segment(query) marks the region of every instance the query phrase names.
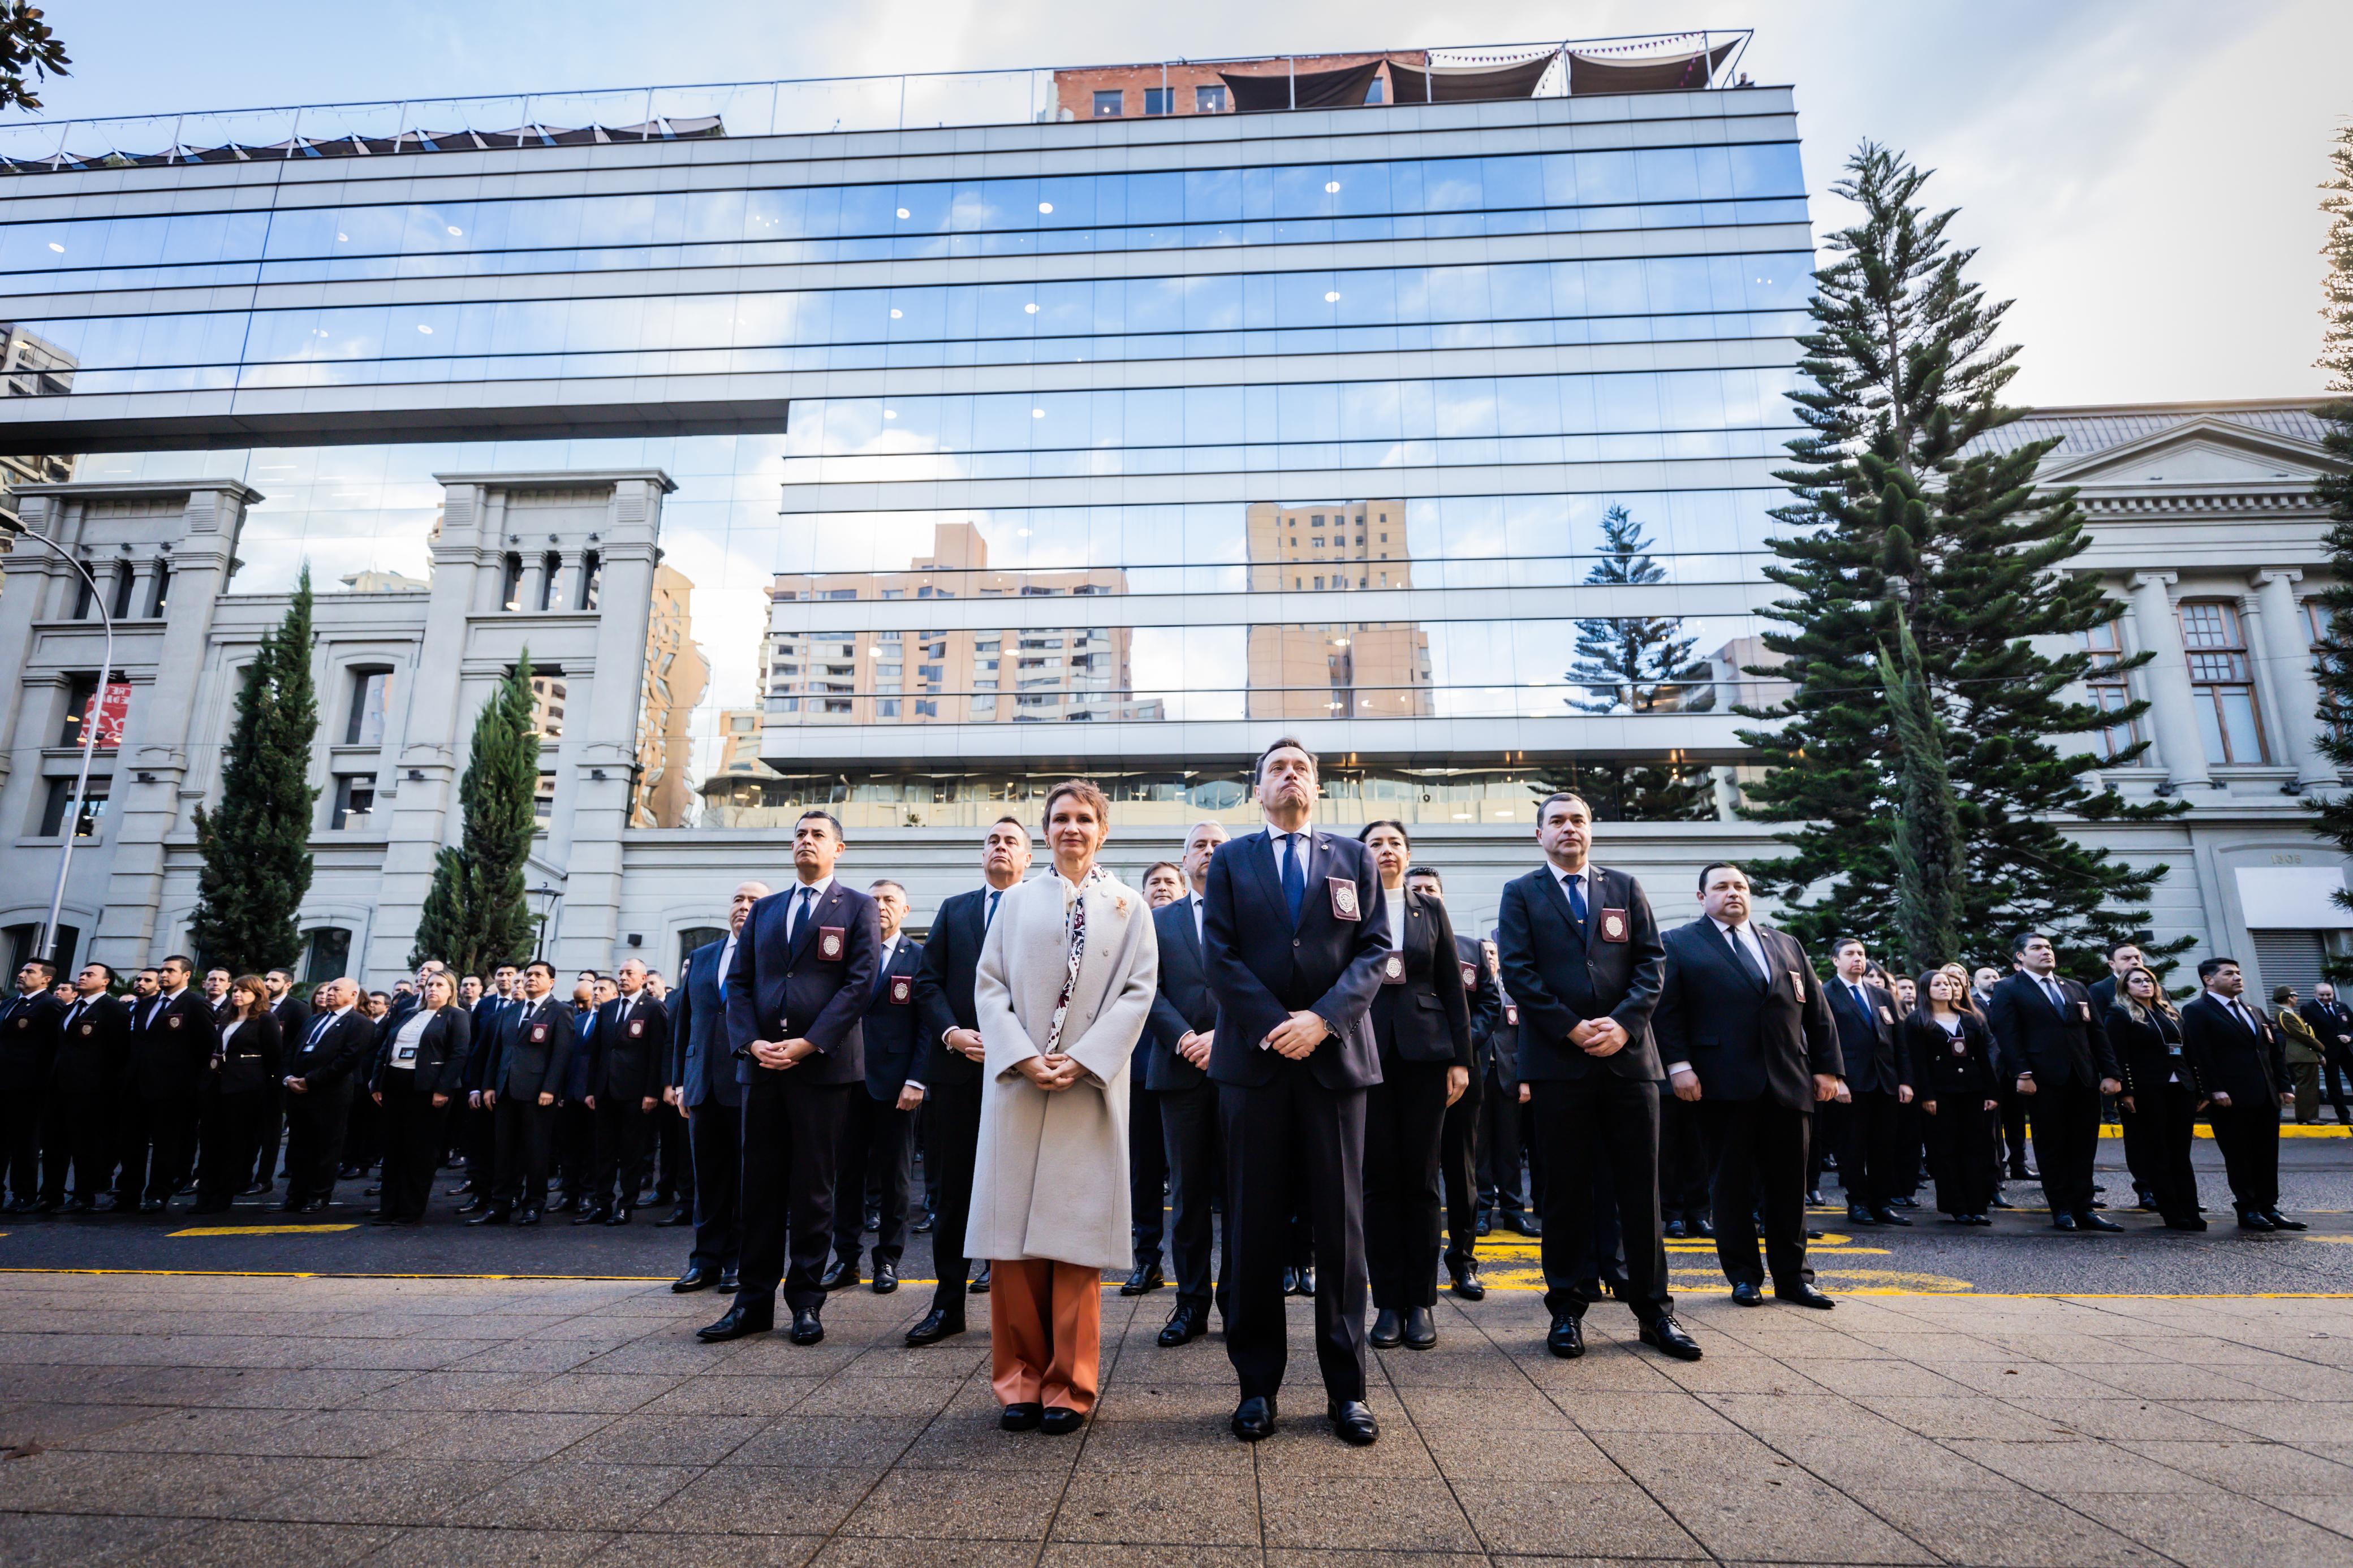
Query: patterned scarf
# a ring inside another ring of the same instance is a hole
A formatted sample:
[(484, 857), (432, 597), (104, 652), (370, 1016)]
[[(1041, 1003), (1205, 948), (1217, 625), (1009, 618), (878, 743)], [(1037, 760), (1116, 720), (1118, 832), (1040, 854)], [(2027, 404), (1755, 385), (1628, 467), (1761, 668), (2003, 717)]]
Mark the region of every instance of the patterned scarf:
[(1065, 975), (1041, 1055), (1050, 1056), (1057, 1052), (1085, 950), (1085, 894), (1099, 883), (1111, 880), (1109, 871), (1098, 862), (1080, 879), (1071, 902), (1066, 923), (1068, 935)]

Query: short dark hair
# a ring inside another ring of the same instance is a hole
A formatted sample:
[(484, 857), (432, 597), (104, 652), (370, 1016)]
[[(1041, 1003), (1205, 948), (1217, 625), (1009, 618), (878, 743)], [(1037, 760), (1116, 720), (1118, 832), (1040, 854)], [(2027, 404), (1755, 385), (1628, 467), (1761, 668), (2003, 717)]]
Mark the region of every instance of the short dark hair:
[(1146, 867), (1140, 877), (1142, 880), (1148, 881), (1154, 873), (1163, 869), (1166, 869), (1176, 874), (1180, 881), (1184, 880), (1184, 872), (1182, 867), (1175, 861), (1162, 860)]
[(382, 991), (371, 991), (367, 994), (370, 999), (389, 1001), (390, 998), (387, 994)]
[(48, 960), (36, 957), (27, 959), (24, 966), (37, 969), (42, 973), (45, 985), (54, 984), (57, 977), (56, 964)]
[(1710, 861), (1700, 869), (1697, 881), (1697, 890), (1704, 894), (1707, 887), (1709, 879), (1714, 870), (1720, 868), (1729, 868), (1740, 872), (1746, 878), (1745, 869), (1739, 863), (1721, 860)]
[[(907, 893), (904, 885), (892, 879), (881, 877), (870, 883), (869, 892), (886, 887), (897, 889), (903, 897)], [(656, 972), (649, 970), (649, 976)]]
[(134, 978), (138, 975), (143, 975), (159, 974), (159, 970), (153, 966), (143, 966), (135, 972)]
[(2137, 941), (2131, 939), (2126, 939), (2111, 943), (2105, 954), (2112, 962), (2118, 953), (2127, 948), (2138, 951), (2141, 945)]
[(1540, 826), (1545, 821), (1552, 805), (1556, 802), (1564, 800), (1574, 801), (1585, 808), (1588, 819), (1592, 815), (1592, 809), (1589, 803), (1580, 795), (1573, 791), (1558, 790), (1547, 795), (1539, 804), (1537, 821)]
[(1442, 878), (1438, 868), (1431, 866), (1415, 866), (1409, 868), (1406, 874), (1406, 879), (1410, 880), (1417, 878), (1422, 878), (1437, 883), (1442, 888), (1443, 884)]
[(1396, 819), (1376, 819), (1367, 823), (1359, 832), (1358, 838), (1360, 843), (1367, 843), (1373, 831), (1385, 827), (1393, 828), (1405, 842), (1409, 851), (1411, 847), (1411, 840), (1409, 833), (1403, 823)]
[(86, 961), (84, 967), (96, 967), (104, 972), (107, 983), (110, 988), (119, 982), (119, 975), (112, 967), (99, 961)]
[(1865, 947), (1864, 942), (1858, 935), (1845, 934), (1834, 939), (1831, 945), (1830, 951), (1834, 957), (1844, 951), (1848, 946)]
[(524, 971), (537, 970), (543, 971), (553, 983), (556, 975), (556, 971), (552, 963), (543, 958), (535, 958), (527, 962), (523, 966)]
[(195, 967), (192, 960), (185, 954), (168, 954), (162, 962), (163, 965), (175, 963), (193, 972)]
[(2037, 937), (2041, 937), (2047, 941), (2047, 933), (2031, 929), (2021, 931), (2014, 934), (2010, 943), (2010, 952), (2014, 958), (2021, 955), (2030, 942)]
[(2210, 979), (2223, 967), (2242, 968), (2236, 958), (2217, 955), (2201, 961), (2197, 967), (2197, 976), (2202, 982)]
[(802, 812), (796, 819), (795, 826), (797, 831), (799, 825), (812, 818), (823, 818), (829, 826), (831, 833), (839, 843), (846, 843), (846, 837), (839, 819), (829, 811), (820, 808), (811, 808)]
[(1261, 752), (1254, 764), (1252, 777), (1253, 785), (1262, 781), (1264, 765), (1267, 760), (1274, 752), (1284, 749), (1297, 750), (1306, 756), (1313, 773), (1320, 779), (1320, 763), (1314, 752), (1302, 742), (1291, 736), (1282, 736), (1273, 741)]
[(294, 975), (290, 970), (281, 967), (272, 967), (265, 972), (265, 977), (283, 977), (290, 986), (294, 983)]
[(1016, 826), (1022, 831), (1025, 840), (1029, 837), (1029, 828), (1026, 821), (1011, 814), (1008, 813), (1000, 816), (990, 824), (991, 829), (997, 826), (1009, 825)]

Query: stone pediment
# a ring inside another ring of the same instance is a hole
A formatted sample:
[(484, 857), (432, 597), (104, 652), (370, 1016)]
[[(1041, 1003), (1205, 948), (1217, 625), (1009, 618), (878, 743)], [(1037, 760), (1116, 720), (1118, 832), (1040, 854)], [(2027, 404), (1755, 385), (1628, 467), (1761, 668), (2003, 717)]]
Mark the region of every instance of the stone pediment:
[(2161, 488), (2170, 490), (2207, 487), (2305, 488), (2336, 466), (2325, 449), (2316, 444), (2253, 428), (2224, 418), (2197, 418), (2122, 445), (2108, 447), (2071, 461), (2062, 452), (2044, 461), (2037, 481), (2103, 489)]

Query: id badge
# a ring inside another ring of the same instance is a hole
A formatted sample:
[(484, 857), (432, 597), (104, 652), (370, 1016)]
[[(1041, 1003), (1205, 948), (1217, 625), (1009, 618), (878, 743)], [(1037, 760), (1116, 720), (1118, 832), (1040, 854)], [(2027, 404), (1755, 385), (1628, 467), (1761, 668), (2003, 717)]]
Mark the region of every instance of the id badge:
[(1504, 1009), (1504, 1016), (1506, 1024), (1515, 1028), (1519, 1024), (1519, 1011), (1515, 1004), (1507, 1004)]
[(2091, 1020), (2090, 1009), (2087, 1002), (2079, 1001), (2075, 1004), (2079, 1016), (2080, 1021), (2087, 1025)]
[(818, 935), (818, 954), (820, 959), (827, 962), (838, 962), (842, 959), (846, 947), (846, 927), (820, 927)]
[(1891, 1010), (1886, 1005), (1882, 1005), (1877, 1008), (1882, 1025), (1888, 1027), (1892, 1027), (1895, 1025)]
[(1802, 971), (1791, 970), (1788, 973), (1792, 980), (1797, 1000), (1801, 1005), (1806, 1002), (1807, 996), (1806, 984)]
[(1382, 984), (1386, 986), (1405, 984), (1407, 977), (1407, 967), (1404, 955), (1391, 951), (1385, 959), (1382, 969)]
[(530, 1038), (533, 1044), (545, 1044), (549, 1037), (549, 1026), (543, 1023), (533, 1025)]
[(1357, 885), (1353, 879), (1330, 876), (1327, 879), (1333, 916), (1336, 919), (1354, 922), (1361, 919)]
[(892, 1005), (906, 1005), (912, 1002), (912, 976), (901, 974), (889, 977), (888, 998)]
[(1630, 931), (1628, 911), (1623, 909), (1604, 907), (1600, 913), (1599, 932), (1603, 941), (1614, 943), (1623, 943), (1629, 941)]
[(630, 1037), (636, 1038), (643, 1037), (645, 1027), (643, 1019), (632, 1018), (629, 1022), (628, 1032)]
[(1478, 969), (1474, 963), (1461, 962), (1458, 965), (1462, 987), (1466, 992), (1475, 989), (1477, 982)]

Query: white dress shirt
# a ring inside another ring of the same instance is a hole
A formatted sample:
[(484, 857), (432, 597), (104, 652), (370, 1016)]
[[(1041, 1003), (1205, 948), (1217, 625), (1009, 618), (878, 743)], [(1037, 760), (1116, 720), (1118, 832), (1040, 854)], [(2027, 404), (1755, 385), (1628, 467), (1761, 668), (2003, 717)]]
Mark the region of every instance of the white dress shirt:
[[(1729, 934), (1755, 961), (1759, 971), (1769, 979), (1772, 970), (1749, 923), (1746, 921), (1735, 926), (1710, 916), (1710, 921), (1721, 934)], [(1671, 1078), (1675, 1073), (1693, 1070), (1688, 1060), (1667, 1063), (1666, 1070)]]

